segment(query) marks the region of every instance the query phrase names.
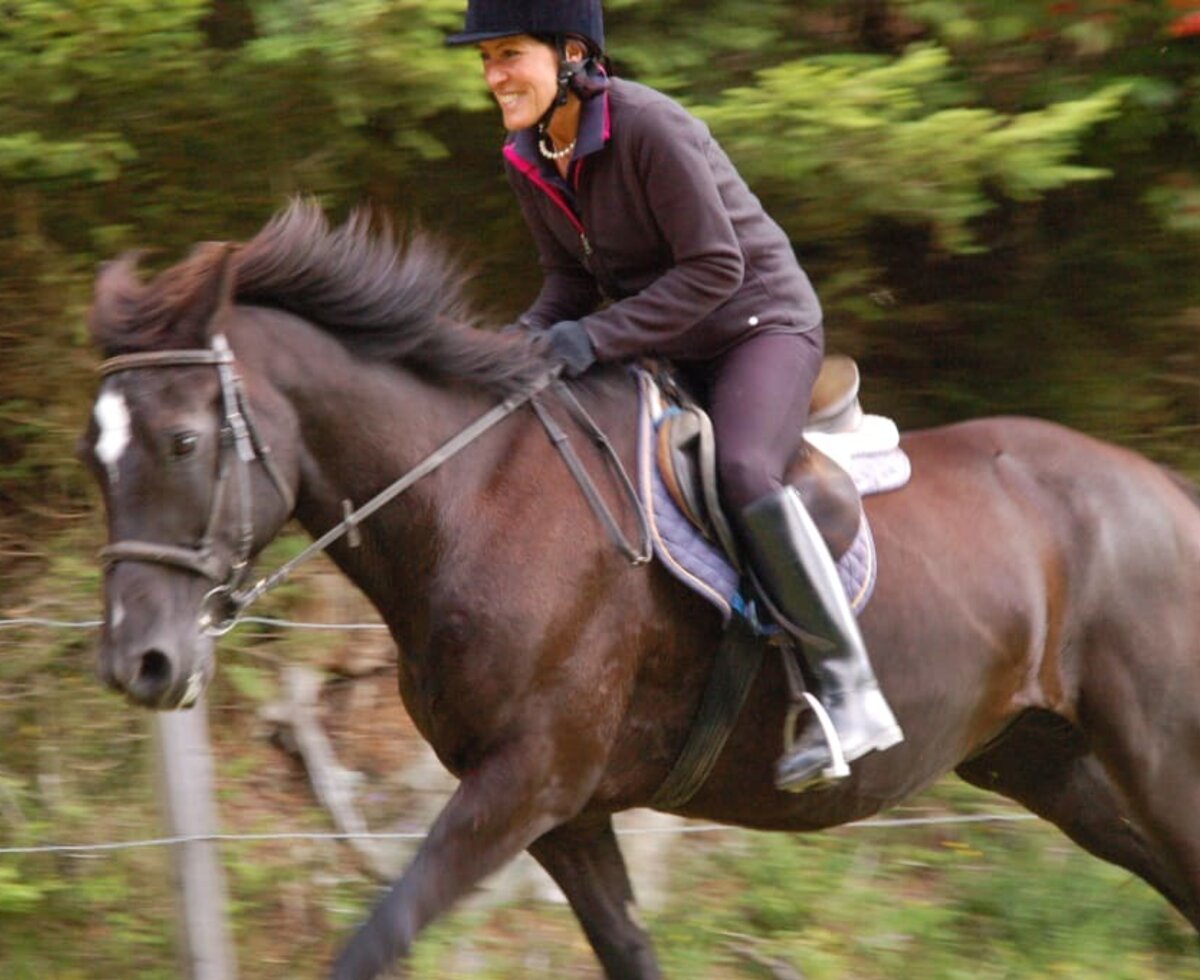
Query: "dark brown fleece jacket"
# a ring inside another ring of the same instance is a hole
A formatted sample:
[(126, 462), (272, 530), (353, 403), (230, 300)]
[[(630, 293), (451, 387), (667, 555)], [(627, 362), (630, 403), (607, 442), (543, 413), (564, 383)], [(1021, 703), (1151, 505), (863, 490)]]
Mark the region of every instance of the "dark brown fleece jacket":
[(542, 329), (562, 319), (582, 320), (601, 361), (656, 354), (680, 360), (708, 360), (757, 332), (803, 332), (821, 323), (821, 305), (783, 230), (769, 217), (704, 124), (671, 99), (638, 83), (614, 79), (607, 93), (585, 103), (576, 158), (566, 183), (537, 155), (535, 132), (516, 133), (504, 148), (509, 177), (534, 238), (545, 277), (541, 293), (522, 319)]

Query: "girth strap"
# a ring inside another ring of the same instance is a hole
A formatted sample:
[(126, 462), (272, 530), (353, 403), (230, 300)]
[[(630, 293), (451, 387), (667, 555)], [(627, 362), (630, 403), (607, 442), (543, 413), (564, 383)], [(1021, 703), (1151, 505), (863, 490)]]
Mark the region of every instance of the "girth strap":
[(729, 737), (744, 705), (761, 665), (765, 640), (754, 635), (743, 619), (736, 618), (723, 634), (709, 678), (686, 741), (667, 777), (648, 803), (651, 808), (666, 810), (676, 809), (687, 803), (707, 780)]

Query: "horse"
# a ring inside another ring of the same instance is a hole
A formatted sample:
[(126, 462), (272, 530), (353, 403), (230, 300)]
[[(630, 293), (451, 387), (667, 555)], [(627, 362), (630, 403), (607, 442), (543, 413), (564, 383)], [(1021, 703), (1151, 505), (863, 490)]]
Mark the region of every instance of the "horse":
[[(221, 606), (258, 552), (294, 517), (375, 606), (399, 648), (399, 694), (416, 728), (460, 782), (405, 871), (343, 947), (331, 970), (337, 980), (362, 980), (401, 967), (419, 932), (486, 876), (526, 849), (561, 887), (607, 976), (635, 980), (661, 977), (650, 938), (639, 921), (611, 816), (653, 800), (688, 737), (724, 628), (713, 607), (665, 573), (660, 562), (631, 562), (618, 552), (525, 399), (549, 367), (537, 343), (519, 332), (491, 331), (467, 301), (464, 274), (433, 239), (395, 234), (361, 211), (334, 227), (317, 204), (294, 200), (243, 244), (206, 243), (153, 277), (124, 255), (99, 271), (88, 321), (106, 366), (80, 453), (101, 487), (109, 531), (97, 673), (133, 703), (160, 711), (192, 705), (212, 674)], [(1141, 877), (1200, 929), (1200, 502), (1187, 481), (1136, 453), (1045, 420), (994, 416), (903, 434), (913, 476), (905, 488), (865, 499), (879, 564), (873, 598), (859, 619), (881, 683), (907, 737), (899, 746), (856, 760), (848, 778), (802, 794), (777, 791), (771, 773), (790, 699), (782, 658), (766, 657), (728, 740), (703, 784), (671, 813), (763, 830), (816, 831), (868, 817), (912, 796), (949, 773), (1022, 804), (1088, 851)], [(638, 400), (628, 366), (610, 364), (569, 384), (626, 467), (633, 467)], [(411, 472), (405, 490), (345, 533), (347, 508)], [(500, 404), (508, 405), (475, 438), (424, 469), (421, 463)]]

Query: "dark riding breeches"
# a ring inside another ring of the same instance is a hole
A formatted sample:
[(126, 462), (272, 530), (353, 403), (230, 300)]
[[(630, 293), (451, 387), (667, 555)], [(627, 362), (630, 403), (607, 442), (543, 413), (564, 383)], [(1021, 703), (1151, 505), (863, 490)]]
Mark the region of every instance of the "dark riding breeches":
[(780, 488), (786, 467), (801, 445), (813, 388), (822, 363), (824, 342), (821, 326), (802, 333), (769, 333), (753, 336), (711, 361), (680, 364), (685, 374), (701, 386), (702, 400), (712, 419), (715, 437), (719, 487), (728, 514), (735, 519), (745, 507)]

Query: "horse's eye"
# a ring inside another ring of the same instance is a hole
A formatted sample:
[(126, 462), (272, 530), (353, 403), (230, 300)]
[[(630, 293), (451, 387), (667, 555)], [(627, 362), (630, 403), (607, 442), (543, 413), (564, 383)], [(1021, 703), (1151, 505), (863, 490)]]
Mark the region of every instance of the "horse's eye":
[(174, 460), (181, 460), (191, 455), (197, 447), (199, 440), (197, 433), (185, 430), (172, 434), (169, 449), (170, 458)]

